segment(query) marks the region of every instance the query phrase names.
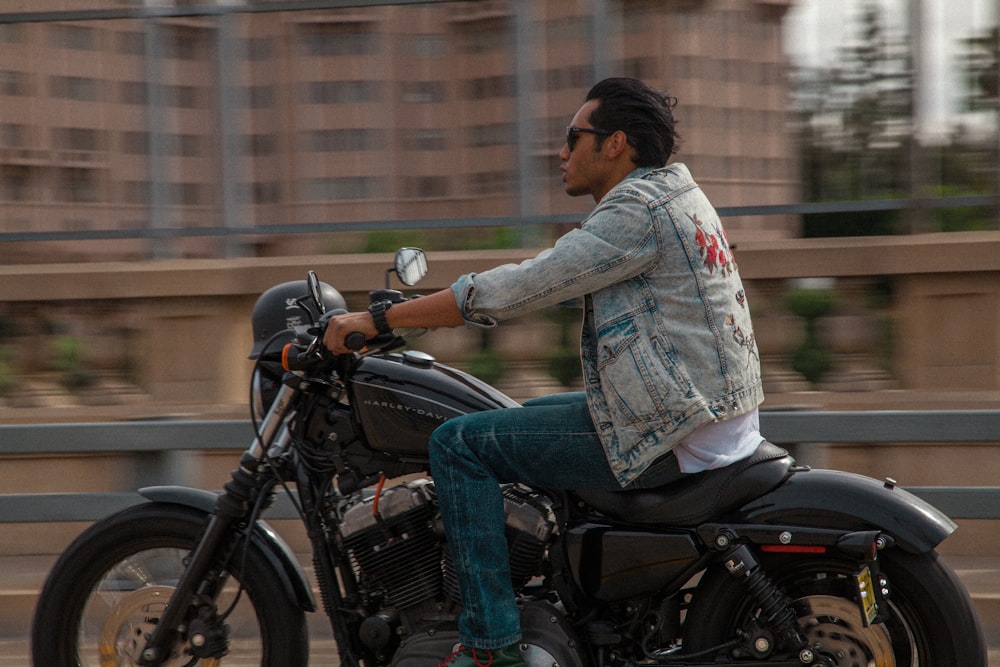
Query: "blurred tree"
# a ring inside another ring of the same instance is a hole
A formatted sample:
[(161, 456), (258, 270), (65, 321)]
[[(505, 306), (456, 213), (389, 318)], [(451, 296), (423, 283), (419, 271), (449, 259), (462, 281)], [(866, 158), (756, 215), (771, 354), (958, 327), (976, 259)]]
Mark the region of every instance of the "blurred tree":
[(913, 133), (914, 85), (913, 68), (905, 34), (893, 34), (887, 28), (878, 3), (868, 0), (858, 17), (857, 40), (840, 50), (837, 66), (827, 69), (814, 69), (797, 72), (798, 84), (795, 100), (800, 122), (805, 194), (808, 201), (854, 200), (898, 196), (908, 188), (907, 159)]
[(970, 111), (997, 111), (1000, 107), (1000, 43), (1000, 26), (996, 26), (982, 34), (962, 40), (963, 51), (959, 55), (959, 60), (966, 84), (966, 94), (963, 100), (965, 108)]
[[(959, 196), (996, 193), (999, 180), (997, 142), (965, 132), (961, 126), (952, 130), (946, 144), (926, 146), (915, 138), (915, 72), (908, 35), (889, 30), (879, 2), (866, 0), (857, 16), (856, 39), (841, 50), (835, 67), (797, 70), (794, 100), (800, 137), (803, 193), (808, 202)], [(997, 29), (962, 40), (963, 53), (960, 57), (968, 88), (966, 103), (967, 109), (998, 111)], [(915, 223), (906, 210), (887, 210), (804, 215), (805, 237), (886, 234), (899, 233)], [(996, 228), (996, 210), (982, 209), (937, 209), (931, 213), (916, 211), (921, 231)]]

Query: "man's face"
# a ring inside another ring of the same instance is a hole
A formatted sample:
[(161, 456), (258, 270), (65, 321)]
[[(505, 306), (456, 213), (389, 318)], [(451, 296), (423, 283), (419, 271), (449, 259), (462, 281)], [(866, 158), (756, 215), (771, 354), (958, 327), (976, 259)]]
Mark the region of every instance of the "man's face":
[[(595, 151), (598, 141), (604, 137), (589, 133), (576, 133), (574, 146), (571, 152), (569, 144), (565, 143), (560, 152), (562, 179), (566, 193), (572, 196), (593, 195), (604, 182), (606, 176), (602, 167), (607, 167), (600, 151)], [(585, 103), (574, 116), (570, 124), (570, 127), (592, 129), (589, 117), (599, 104), (599, 100), (590, 100)]]

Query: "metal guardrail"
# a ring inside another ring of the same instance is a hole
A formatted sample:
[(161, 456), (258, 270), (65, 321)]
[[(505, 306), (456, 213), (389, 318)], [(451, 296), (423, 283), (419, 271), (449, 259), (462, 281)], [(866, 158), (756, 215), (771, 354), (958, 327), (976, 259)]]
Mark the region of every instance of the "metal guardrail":
[[(309, 234), (342, 232), (427, 229), (482, 228), (487, 227), (526, 227), (561, 224), (578, 224), (581, 218), (581, 214), (559, 214), (555, 215), (503, 216), (415, 219), (318, 221), (289, 224), (263, 224), (240, 226), (201, 226), (197, 227), (69, 230), (59, 230), (39, 232), (0, 232), (0, 242), (25, 242), (148, 239), (197, 237), (218, 237), (242, 235)], [(856, 201), (843, 201), (763, 205), (725, 206), (716, 207), (721, 218), (755, 216), (828, 214), (920, 209), (932, 209), (1000, 206), (1000, 196), (982, 195), (918, 199), (904, 198)]]
[[(162, 421), (0, 426), (0, 455), (109, 453), (136, 455), (150, 484), (162, 483), (177, 475), (178, 456), (191, 451), (242, 451), (254, 437), (249, 421)], [(967, 411), (878, 411), (864, 412), (762, 411), (761, 430), (773, 443), (798, 449), (817, 443), (938, 443), (946, 445), (977, 443), (1000, 445), (1000, 410)], [(0, 494), (0, 523), (16, 523), (92, 521), (143, 500), (136, 492), (74, 493)], [(1000, 487), (933, 487), (907, 487), (911, 491), (955, 519), (1000, 519)], [(281, 497), (266, 515), (270, 519), (297, 518), (289, 499)]]

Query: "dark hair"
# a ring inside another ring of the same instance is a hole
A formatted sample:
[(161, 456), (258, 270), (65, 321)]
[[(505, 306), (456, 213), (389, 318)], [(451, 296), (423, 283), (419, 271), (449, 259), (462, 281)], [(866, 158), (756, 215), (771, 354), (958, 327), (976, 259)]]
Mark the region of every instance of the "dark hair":
[(635, 149), (634, 163), (639, 167), (662, 167), (675, 151), (680, 139), (675, 130), (675, 120), (672, 112), (677, 103), (677, 99), (657, 91), (637, 79), (621, 77), (615, 77), (602, 80), (591, 88), (586, 97), (586, 101), (599, 100), (599, 104), (590, 115), (589, 122), (596, 128), (612, 131), (621, 130), (625, 132), (629, 145)]

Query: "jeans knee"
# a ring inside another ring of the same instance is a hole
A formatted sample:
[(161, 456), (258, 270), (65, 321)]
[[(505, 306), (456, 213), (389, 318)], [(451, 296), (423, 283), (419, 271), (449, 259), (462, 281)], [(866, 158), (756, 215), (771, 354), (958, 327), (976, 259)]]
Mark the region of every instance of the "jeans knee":
[(442, 461), (447, 459), (454, 455), (454, 448), (455, 444), (460, 442), (458, 431), (452, 419), (440, 425), (432, 432), (429, 442), (429, 458), (432, 465), (434, 464), (435, 460)]

